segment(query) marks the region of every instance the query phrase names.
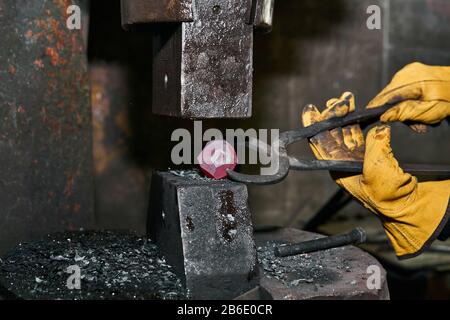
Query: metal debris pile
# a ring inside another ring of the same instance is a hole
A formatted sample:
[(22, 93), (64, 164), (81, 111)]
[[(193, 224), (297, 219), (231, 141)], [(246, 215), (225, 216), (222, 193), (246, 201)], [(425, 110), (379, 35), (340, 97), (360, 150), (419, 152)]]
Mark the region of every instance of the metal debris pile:
[[(343, 269), (347, 272), (351, 272), (350, 268), (346, 262), (339, 257), (339, 252), (342, 248), (321, 251), (312, 253), (286, 257), (276, 257), (274, 254), (274, 248), (285, 243), (270, 241), (263, 246), (257, 248), (259, 261), (266, 277), (276, 279), (280, 281), (285, 285), (289, 287), (294, 287), (303, 284), (311, 284), (321, 286), (332, 282), (338, 279), (339, 275), (334, 269)], [(332, 262), (325, 266), (320, 263), (322, 261)]]
[(199, 170), (193, 170), (171, 170), (168, 172), (176, 176), (193, 179), (193, 180), (208, 181), (218, 181), (216, 180), (202, 175)]
[[(112, 232), (74, 232), (52, 235), (43, 240), (31, 243), (23, 243), (3, 257), (0, 261), (0, 282), (2, 286), (16, 297), (26, 299), (177, 299), (186, 299), (185, 292), (180, 281), (160, 254), (156, 245), (149, 240), (131, 234)], [(68, 273), (68, 268), (79, 267), (81, 277), (80, 288), (69, 289), (67, 285), (69, 277), (75, 273)]]

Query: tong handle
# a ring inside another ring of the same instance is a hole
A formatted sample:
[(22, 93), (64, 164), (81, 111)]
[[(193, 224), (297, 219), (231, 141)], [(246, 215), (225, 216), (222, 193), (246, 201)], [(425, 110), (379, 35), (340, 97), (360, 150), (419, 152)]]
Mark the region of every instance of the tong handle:
[[(360, 174), (363, 170), (363, 162), (361, 161), (326, 160), (300, 160), (290, 157), (289, 161), (290, 169), (301, 171), (310, 171), (323, 170), (343, 172), (354, 173)], [(413, 175), (426, 176), (436, 176), (446, 178), (450, 177), (450, 165), (410, 164), (400, 164), (400, 166), (404, 171)]]

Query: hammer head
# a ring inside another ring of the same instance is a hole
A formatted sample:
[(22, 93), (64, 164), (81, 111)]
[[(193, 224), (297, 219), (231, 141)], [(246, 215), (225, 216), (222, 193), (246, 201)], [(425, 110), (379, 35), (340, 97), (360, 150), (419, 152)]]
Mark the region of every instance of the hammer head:
[(193, 22), (184, 22), (176, 24), (159, 24), (156, 29), (154, 40), (153, 81), (153, 112), (157, 114), (187, 118), (246, 118), (251, 117), (252, 112), (253, 28), (248, 22), (251, 10), (251, 0), (220, 1), (214, 0), (196, 0)]
[(271, 31), (274, 0), (160, 0), (156, 1), (140, 0), (122, 0), (122, 23), (125, 29), (133, 25), (150, 23), (155, 25), (153, 69), (153, 112), (157, 114), (195, 119), (210, 118), (249, 118), (252, 114), (253, 30)]

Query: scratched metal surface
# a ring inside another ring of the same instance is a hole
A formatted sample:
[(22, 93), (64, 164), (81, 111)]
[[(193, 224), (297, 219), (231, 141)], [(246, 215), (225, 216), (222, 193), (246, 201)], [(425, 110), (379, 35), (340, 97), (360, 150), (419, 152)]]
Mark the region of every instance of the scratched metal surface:
[(0, 253), (21, 241), (30, 240), (49, 232), (90, 226), (93, 219), (93, 204), (91, 122), (86, 52), (82, 31), (69, 31), (66, 26), (66, 11), (68, 6), (79, 1), (58, 0), (26, 1), (2, 0), (0, 4), (0, 31), (2, 42), (0, 49), (0, 166)]
[(256, 257), (256, 250), (250, 213), (248, 207), (248, 197), (245, 185), (231, 182), (226, 180), (213, 180), (200, 176), (196, 171), (182, 171), (160, 172), (153, 173), (148, 221), (150, 238), (158, 245), (161, 251), (186, 286), (189, 297), (195, 299), (231, 299), (257, 286), (259, 279)]
[(156, 41), (153, 69), (154, 74), (153, 81), (154, 88), (153, 111), (158, 114), (191, 118), (247, 118), (251, 116), (253, 67), (253, 26), (247, 23), (251, 8), (251, 0), (245, 0), (234, 1), (226, 0), (222, 1), (200, 0), (196, 2), (195, 18), (193, 23), (183, 23), (179, 26), (165, 26), (161, 31), (166, 35)]

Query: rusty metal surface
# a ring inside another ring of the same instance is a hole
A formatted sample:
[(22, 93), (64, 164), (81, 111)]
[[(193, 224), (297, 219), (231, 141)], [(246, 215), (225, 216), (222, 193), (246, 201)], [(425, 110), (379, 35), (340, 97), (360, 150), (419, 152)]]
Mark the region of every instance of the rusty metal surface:
[(198, 173), (190, 171), (178, 171), (174, 173), (168, 172), (154, 172), (152, 179), (151, 196), (148, 222), (150, 238), (157, 243), (168, 262), (173, 266), (175, 271), (184, 282), (190, 298), (199, 299), (232, 299), (256, 287), (259, 279), (252, 225), (248, 204), (247, 190), (245, 185), (231, 182), (226, 180), (219, 181), (201, 177)]
[(251, 116), (252, 95), (253, 49), (253, 26), (247, 23), (251, 8), (251, 0), (227, 1), (197, 0), (196, 5), (196, 14), (194, 22), (177, 25), (164, 25), (158, 30), (159, 36), (155, 37), (155, 49), (153, 69), (153, 111), (157, 114), (190, 118), (245, 118)]
[[(278, 300), (333, 299), (367, 299), (382, 300), (389, 299), (389, 294), (386, 277), (386, 272), (376, 259), (358, 248), (351, 246), (336, 248), (318, 252), (291, 257), (278, 258), (273, 255), (273, 250), (277, 245), (312, 240), (322, 236), (309, 232), (286, 228), (277, 228), (272, 230), (268, 230), (255, 233), (255, 237), (258, 248), (258, 258), (262, 271), (262, 277), (260, 283), (261, 288), (270, 294), (273, 299)], [(376, 266), (380, 268), (381, 274), (380, 289), (368, 289), (367, 280), (370, 275), (367, 271), (368, 266)]]
[(96, 212), (97, 223), (100, 228), (113, 229), (128, 229), (140, 232), (145, 232), (145, 213), (148, 203), (148, 188), (149, 184), (148, 171), (137, 164), (130, 151), (130, 144), (134, 131), (131, 124), (130, 116), (131, 112), (128, 107), (130, 99), (129, 80), (129, 71), (126, 67), (113, 63), (103, 63), (95, 62), (90, 67), (92, 112), (93, 116), (93, 140)]
[(93, 218), (92, 141), (86, 51), (82, 31), (70, 30), (66, 28), (67, 6), (74, 4), (84, 4), (77, 1), (59, 0), (25, 1), (1, 0), (0, 5), (0, 32), (2, 39), (0, 50), (0, 163), (2, 168), (0, 175), (0, 253), (18, 242), (33, 239), (48, 232), (92, 226)]
[(184, 22), (193, 21), (194, 16), (193, 9), (193, 0), (121, 0), (122, 23), (125, 28), (134, 24), (149, 23), (172, 22)]

